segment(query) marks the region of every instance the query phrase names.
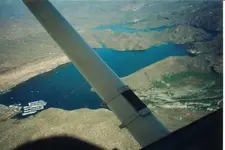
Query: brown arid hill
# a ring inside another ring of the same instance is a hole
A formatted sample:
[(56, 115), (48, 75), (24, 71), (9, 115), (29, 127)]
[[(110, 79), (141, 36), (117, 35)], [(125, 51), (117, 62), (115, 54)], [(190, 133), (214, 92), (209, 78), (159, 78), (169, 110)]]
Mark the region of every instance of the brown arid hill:
[[(194, 44), (194, 50), (199, 49), (199, 44), (203, 46), (206, 51), (212, 47), (222, 47), (220, 43), (216, 43), (204, 42), (210, 38), (212, 31), (222, 33), (222, 7), (221, 2), (217, 1), (213, 2), (197, 1), (138, 1), (133, 2), (129, 1), (91, 1), (64, 1), (52, 0), (54, 5), (77, 30), (89, 45), (94, 48), (99, 48), (103, 46), (117, 50), (145, 50), (150, 47), (169, 42), (181, 44)], [(18, 69), (25, 69), (29, 65), (29, 69), (33, 68), (32, 73), (40, 69), (34, 69), (33, 64), (42, 61), (46, 61), (44, 58), (55, 60), (60, 56), (65, 57), (63, 52), (44, 30), (40, 24), (21, 1), (13, 1), (3, 0), (0, 6), (2, 10), (0, 17), (0, 75), (6, 72), (10, 76), (15, 76), (15, 72), (25, 72)], [(125, 23), (124, 28), (133, 29), (144, 29), (157, 28), (167, 26), (172, 28), (158, 32), (147, 32), (127, 33), (111, 31), (93, 31), (92, 28), (108, 25), (119, 25)], [(213, 69), (218, 72), (222, 72), (222, 57), (216, 56), (210, 59)], [(2, 82), (0, 82), (0, 90), (8, 89), (12, 86), (3, 87)], [(44, 70), (48, 70), (50, 68), (54, 68), (55, 64), (51, 66), (48, 64)], [(58, 65), (63, 64), (62, 60), (61, 63), (56, 62)], [(34, 73), (39, 75), (42, 71)], [(20, 74), (18, 74), (18, 78), (21, 79)], [(14, 83), (16, 84), (22, 81)]]
[(38, 59), (34, 61), (28, 63), (24, 63), (22, 66), (13, 68), (12, 70), (6, 71), (2, 71), (0, 74), (0, 93), (3, 92), (5, 92), (15, 86), (23, 82), (28, 80), (33, 77), (42, 73), (44, 73), (52, 70), (59, 66), (59, 65), (64, 64), (70, 62), (70, 61), (67, 56), (63, 56), (57, 55), (59, 56), (49, 57), (43, 57), (42, 59)]
[(213, 40), (203, 42), (199, 42), (193, 43), (189, 45), (188, 52), (197, 57), (204, 57), (211, 65), (216, 72), (221, 73), (223, 72), (223, 38), (222, 34), (218, 34)]
[(192, 27), (190, 26), (181, 25), (174, 27), (171, 29), (167, 29), (163, 31), (159, 32), (147, 32), (127, 33), (123, 33), (115, 32), (111, 30), (95, 31), (92, 35), (106, 46), (105, 47), (109, 48), (113, 48), (113, 49), (122, 51), (127, 50), (145, 50), (153, 46), (156, 46), (161, 44), (170, 42), (178, 44), (182, 44), (199, 41), (202, 41), (210, 38), (210, 34), (199, 28)]
[[(140, 147), (126, 129), (120, 129), (119, 127), (120, 123), (111, 111), (104, 109), (92, 110), (86, 109), (82, 109), (70, 111), (61, 110), (61, 109), (50, 108), (43, 111), (32, 117), (27, 118), (19, 120), (15, 119), (9, 119), (6, 121), (0, 123), (0, 145), (1, 149), (5, 150), (9, 150), (25, 142), (31, 141), (37, 139), (45, 137), (60, 135), (66, 135), (74, 137), (93, 143), (106, 149), (111, 149), (115, 148), (126, 150), (136, 150), (140, 148)], [(158, 110), (153, 110), (154, 114), (172, 131), (173, 131), (192, 122), (197, 119), (208, 113), (192, 112), (191, 116), (188, 111), (180, 109), (175, 110), (165, 109), (160, 109)], [(182, 120), (179, 118), (183, 118)]]
[(130, 75), (123, 78), (124, 82), (128, 84), (131, 88), (135, 90), (140, 89), (147, 89), (151, 86), (152, 82), (152, 81), (159, 80), (161, 79), (163, 75), (171, 74), (176, 73), (189, 71), (198, 72), (210, 72), (209, 65), (208, 67), (208, 62), (202, 58), (203, 59), (195, 58), (197, 57), (181, 56), (177, 56), (175, 57), (169, 57), (162, 60), (146, 67)]
[(19, 144), (27, 141), (49, 136), (60, 135), (65, 135), (74, 136), (83, 139), (101, 146), (107, 149), (111, 149), (116, 147), (120, 149), (138, 149), (139, 147), (131, 135), (125, 130), (121, 130), (119, 127), (119, 122), (113, 114), (109, 110), (103, 109), (95, 110), (83, 109), (71, 111), (67, 111), (59, 109), (51, 108), (41, 112), (33, 117), (25, 119), (19, 120), (10, 119), (5, 122), (1, 122), (0, 131), (1, 138), (0, 141), (0, 147), (4, 150), (8, 150), (13, 148)]
[(128, 86), (136, 93), (141, 100), (151, 108), (157, 107), (164, 108), (173, 108), (197, 110), (204, 110), (205, 112), (209, 111), (213, 111), (221, 107), (220, 104), (222, 99), (223, 93), (223, 75), (212, 71), (210, 63), (205, 60), (204, 57), (192, 57), (184, 56), (182, 57), (170, 57), (165, 59), (161, 61), (146, 67), (124, 78), (123, 79)]
[(11, 108), (7, 106), (0, 104), (0, 122), (5, 121), (9, 118), (10, 118), (14, 116), (19, 113), (19, 109), (15, 108)]
[[(115, 147), (126, 150), (136, 150), (140, 147), (126, 129), (120, 130), (119, 127), (120, 123), (111, 111), (105, 109), (91, 110), (86, 108), (77, 110), (69, 111), (54, 108), (50, 108), (26, 119), (12, 119), (2, 120), (0, 123), (0, 136), (2, 137), (0, 140), (0, 147), (5, 150), (11, 149), (22, 143), (44, 137), (58, 135), (68, 135), (73, 137), (77, 137), (98, 145), (106, 149), (111, 149)], [(188, 71), (197, 72), (210, 72), (207, 63), (198, 59), (185, 56), (183, 57), (170, 57), (134, 73), (127, 77), (123, 78), (123, 79), (140, 97), (148, 92), (149, 87), (153, 85), (154, 81), (159, 80), (166, 74), (171, 73), (176, 73)], [(148, 106), (159, 119), (167, 126), (170, 131), (174, 131), (189, 124), (195, 120), (200, 118), (211, 112), (211, 111), (174, 107), (163, 107), (159, 106), (155, 107), (147, 103)], [(158, 89), (158, 91), (162, 91), (162, 89)], [(143, 99), (145, 103), (147, 99)]]

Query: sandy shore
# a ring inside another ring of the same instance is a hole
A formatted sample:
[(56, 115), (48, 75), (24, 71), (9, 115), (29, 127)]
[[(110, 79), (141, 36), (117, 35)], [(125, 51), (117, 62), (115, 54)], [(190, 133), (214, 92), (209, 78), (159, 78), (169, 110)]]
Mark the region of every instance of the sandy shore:
[(51, 58), (47, 57), (40, 60), (37, 60), (31, 63), (22, 65), (22, 66), (17, 68), (13, 70), (8, 71), (2, 74), (0, 74), (0, 92), (2, 92), (2, 93), (7, 91), (11, 88), (33, 77), (42, 73), (50, 71), (54, 69), (60, 65), (70, 62), (70, 60), (65, 56), (57, 56), (59, 57)]

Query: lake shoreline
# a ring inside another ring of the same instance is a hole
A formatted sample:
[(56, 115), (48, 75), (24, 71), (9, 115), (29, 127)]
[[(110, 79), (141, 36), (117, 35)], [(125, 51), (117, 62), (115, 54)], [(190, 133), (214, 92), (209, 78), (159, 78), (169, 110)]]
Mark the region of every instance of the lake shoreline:
[(59, 56), (57, 57), (49, 59), (48, 57), (43, 59), (37, 60), (31, 63), (23, 65), (19, 67), (14, 70), (10, 70), (0, 75), (0, 94), (3, 94), (9, 91), (14, 87), (38, 75), (51, 71), (59, 66), (70, 62), (70, 61), (67, 56)]
[[(64, 55), (60, 54), (55, 57), (46, 57), (39, 59), (36, 60), (32, 62), (21, 65), (18, 68), (7, 71), (1, 74), (0, 75), (0, 94), (8, 93), (7, 92), (11, 89), (16, 86), (34, 77), (43, 73), (45, 73), (55, 69), (61, 65), (71, 62), (66, 55)], [(173, 43), (169, 43), (165, 44), (162, 44), (158, 46), (154, 46), (150, 48), (143, 50), (128, 51), (122, 52), (120, 53), (129, 54), (128, 58), (129, 57), (134, 57), (131, 54), (135, 53), (139, 55), (144, 53), (138, 53), (140, 52), (151, 53), (151, 56), (155, 58), (156, 59), (151, 62), (146, 62), (144, 66), (139, 66), (138, 69), (136, 65), (136, 70), (135, 72), (141, 68), (152, 64), (161, 60), (167, 57), (174, 56), (180, 56), (187, 55), (186, 49), (182, 45), (180, 48), (179, 44)], [(110, 56), (112, 52), (116, 54), (119, 51), (114, 49), (108, 48), (94, 48), (95, 50), (98, 54), (107, 64), (109, 59), (111, 62), (114, 60), (109, 57)], [(160, 58), (156, 58), (158, 56), (157, 55), (152, 53), (158, 52), (157, 51), (161, 48), (163, 48), (162, 52), (167, 53), (162, 55), (161, 54)], [(129, 73), (121, 75), (121, 77), (124, 77), (132, 73), (135, 73), (130, 70), (129, 69)], [(124, 59), (117, 56), (117, 59), (120, 59), (121, 63), (124, 63)], [(164, 50), (168, 48), (169, 49), (173, 49), (173, 52), (168, 52)], [(114, 66), (109, 66), (114, 70), (119, 68)], [(106, 51), (110, 53), (103, 52)], [(120, 55), (118, 56), (122, 55), (124, 54), (118, 54)], [(178, 51), (175, 49), (179, 49)], [(108, 60), (104, 60), (107, 58)], [(138, 60), (135, 61), (138, 62)]]

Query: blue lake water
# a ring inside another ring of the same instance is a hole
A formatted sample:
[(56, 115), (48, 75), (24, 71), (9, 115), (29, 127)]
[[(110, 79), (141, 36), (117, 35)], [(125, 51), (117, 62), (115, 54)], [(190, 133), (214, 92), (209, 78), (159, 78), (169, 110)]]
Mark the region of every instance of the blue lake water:
[(161, 32), (159, 31), (164, 31), (166, 29), (170, 29), (174, 27), (172, 26), (163, 26), (155, 28), (143, 29), (133, 29), (125, 27), (120, 27), (116, 25), (104, 25), (106, 26), (101, 26), (93, 29), (93, 31), (103, 30), (107, 29), (111, 29), (112, 31), (119, 32), (132, 33), (141, 32), (145, 32), (158, 31)]
[(105, 25), (97, 27), (92, 29), (94, 31), (109, 29), (110, 29), (115, 32), (119, 32), (122, 33), (120, 32), (131, 33), (142, 32), (146, 32), (159, 31), (157, 32), (163, 31), (167, 29), (170, 29), (174, 27), (175, 26), (162, 26), (154, 28), (142, 29), (136, 29), (128, 28), (127, 25), (134, 24), (136, 23), (130, 23), (126, 22), (124, 23), (109, 25)]
[[(101, 107), (100, 105), (101, 101), (99, 97), (96, 93), (90, 91), (91, 87), (85, 80), (75, 67), (70, 63), (59, 66), (59, 67), (49, 72), (41, 74), (25, 82), (20, 84), (13, 88), (10, 92), (0, 95), (0, 104), (10, 105), (18, 102), (25, 106), (29, 102), (37, 100), (43, 100), (47, 102), (47, 108), (52, 107), (58, 108), (62, 108), (66, 110), (71, 110), (86, 107), (92, 109), (96, 109)], [(121, 77), (123, 77), (135, 72), (140, 69), (151, 64), (161, 60), (169, 56), (182, 56), (187, 55), (184, 45), (180, 45), (169, 43), (157, 47), (153, 47), (147, 50), (143, 51), (128, 51), (122, 52), (111, 49), (101, 48), (95, 50), (116, 73)]]
[[(136, 29), (128, 28), (127, 26), (132, 24), (136, 24), (133, 22), (124, 22), (124, 23), (108, 25), (103, 25), (92, 29), (93, 31), (97, 31), (102, 30), (110, 29), (115, 32), (125, 33), (129, 33), (146, 32), (151, 32), (155, 31), (159, 32), (163, 31), (167, 29), (172, 29), (174, 27), (178, 26), (178, 24), (173, 26), (161, 26), (154, 28), (140, 29)], [(215, 31), (204, 28), (200, 28), (211, 35), (211, 38), (204, 40), (202, 42), (211, 40), (217, 37), (219, 35), (217, 34), (222, 34), (222, 32), (220, 31)], [(194, 26), (192, 26), (198, 28), (200, 27)]]

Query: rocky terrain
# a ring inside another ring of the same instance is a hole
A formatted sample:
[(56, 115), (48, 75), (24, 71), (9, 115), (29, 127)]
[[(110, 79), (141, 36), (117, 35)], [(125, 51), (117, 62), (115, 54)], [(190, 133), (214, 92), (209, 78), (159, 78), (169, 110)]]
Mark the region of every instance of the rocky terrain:
[[(99, 48), (103, 46), (121, 51), (128, 50), (145, 50), (150, 47), (170, 42), (186, 45), (188, 51), (192, 57), (188, 56), (180, 57), (170, 57), (142, 69), (128, 76), (123, 78), (124, 82), (129, 85), (140, 98), (167, 127), (172, 131), (176, 130), (213, 111), (221, 107), (222, 93), (222, 68), (223, 64), (222, 51), (222, 6), (221, 2), (189, 1), (184, 2), (180, 1), (163, 2), (159, 1), (138, 1), (106, 2), (102, 3), (101, 1), (91, 3), (78, 1), (62, 2), (58, 0), (52, 0), (53, 3), (93, 48)], [(22, 143), (31, 140), (52, 135), (57, 135), (66, 134), (84, 139), (108, 149), (116, 147), (120, 149), (137, 149), (140, 147), (126, 130), (120, 130), (118, 127), (120, 123), (110, 111), (104, 109), (96, 110), (83, 109), (71, 111), (51, 108), (43, 111), (34, 116), (24, 119), (11, 119), (17, 113), (8, 107), (0, 105), (0, 147), (5, 150), (9, 150)], [(62, 64), (69, 62), (68, 58), (64, 54), (20, 1), (13, 0), (9, 1), (4, 0), (0, 7), (0, 89), (4, 91), (43, 72), (49, 71)], [(173, 26), (162, 31), (140, 32), (132, 33), (116, 32), (110, 29), (95, 31), (91, 30), (102, 25), (119, 24), (125, 22), (122, 27), (133, 29), (144, 29), (155, 28), (165, 26)]]
[[(195, 27), (204, 29), (208, 31), (222, 31), (222, 2), (218, 0), (208, 1), (201, 0), (195, 1), (184, 0), (184, 1), (171, 0), (169, 1), (141, 1), (142, 5), (141, 9), (139, 9), (135, 11), (133, 11), (133, 14), (141, 21), (138, 23), (129, 25), (130, 28), (136, 29), (140, 29), (153, 28), (161, 26), (162, 24), (167, 26), (182, 25), (187, 24), (185, 25), (193, 26)], [(132, 5), (135, 6), (135, 3)]]
[(11, 119), (5, 122), (1, 122), (0, 133), (1, 136), (0, 141), (0, 145), (2, 149), (6, 150), (11, 149), (20, 144), (28, 140), (32, 140), (53, 135), (65, 135), (74, 136), (91, 142), (101, 146), (107, 149), (111, 149), (116, 147), (122, 149), (138, 149), (139, 147), (131, 135), (126, 130), (122, 130), (117, 126), (119, 126), (119, 122), (113, 114), (108, 110), (104, 109), (96, 110), (82, 109), (74, 111), (67, 111), (59, 109), (50, 108), (50, 109), (44, 111), (33, 117), (21, 120)]
[[(222, 89), (221, 76), (215, 76), (208, 65), (208, 62), (204, 58), (201, 60), (196, 57), (183, 56), (181, 57), (170, 57), (142, 69), (122, 79), (130, 86), (140, 98), (153, 112), (172, 132), (188, 124), (221, 107), (219, 103), (221, 99)], [(84, 109), (68, 111), (52, 108), (45, 110), (35, 115), (25, 119), (14, 119), (9, 118), (17, 113), (5, 106), (1, 106), (0, 123), (0, 146), (5, 150), (11, 149), (18, 145), (28, 141), (44, 137), (58, 135), (68, 135), (73, 137), (77, 137), (98, 145), (106, 149), (111, 149), (115, 147), (122, 149), (138, 149), (139, 145), (135, 141), (131, 135), (125, 130), (120, 130), (118, 126), (120, 123), (113, 114), (109, 110), (103, 109), (94, 110)]]
[[(83, 109), (71, 111), (67, 111), (59, 109), (50, 108), (39, 113), (35, 116), (20, 120), (14, 119), (9, 119), (6, 121), (0, 123), (0, 147), (4, 150), (9, 150), (25, 142), (45, 137), (51, 136), (62, 135), (66, 135), (79, 138), (102, 147), (105, 149), (111, 149), (116, 148), (126, 150), (135, 150), (140, 148), (140, 147), (126, 129), (120, 129), (119, 127), (120, 123), (111, 111), (105, 109), (91, 110), (87, 109)], [(202, 112), (190, 112), (186, 110), (178, 109), (172, 111), (169, 109), (153, 109), (154, 114), (172, 131), (184, 126), (208, 113)], [(177, 115), (178, 111), (180, 113)]]
[(28, 80), (33, 77), (42, 73), (44, 73), (52, 70), (53, 69), (54, 69), (60, 65), (63, 64), (70, 62), (70, 60), (65, 56), (58, 56), (58, 57), (51, 58), (53, 57), (46, 57), (41, 59), (43, 60), (37, 60), (31, 63), (27, 63), (21, 66), (16, 68), (16, 67), (9, 71), (2, 72), (0, 75), (0, 94), (1, 94), (8, 91), (15, 86), (23, 82)]
[(150, 106), (157, 106), (167, 108), (167, 107), (174, 108), (185, 108), (201, 110), (210, 111), (217, 109), (222, 106), (218, 104), (222, 99), (223, 92), (222, 75), (212, 72), (208, 63), (204, 58), (200, 59), (195, 57), (193, 58), (187, 56), (185, 57), (170, 57), (154, 64), (144, 68), (122, 79), (135, 91), (135, 92), (144, 102)]
[(0, 104), (0, 122), (6, 121), (8, 119), (13, 117), (19, 113), (20, 113), (20, 108), (18, 107), (10, 107)]
[(223, 43), (222, 38), (223, 40), (222, 34), (220, 34), (217, 36), (212, 40), (203, 42), (199, 42), (193, 43), (188, 46), (188, 52), (192, 55), (198, 58), (200, 57), (204, 57), (210, 64), (211, 67), (213, 71), (220, 73), (224, 72), (223, 71)]
[[(142, 69), (122, 79), (130, 86), (140, 98), (153, 112), (168, 128), (171, 132), (191, 123), (192, 122), (221, 107), (219, 103), (221, 99), (222, 89), (221, 76), (215, 76), (208, 65), (208, 62), (204, 58), (200, 59), (196, 57), (182, 56), (184, 57), (170, 57)], [(25, 119), (13, 119), (9, 116), (1, 115), (5, 118), (0, 121), (0, 145), (4, 150), (8, 150), (28, 141), (50, 136), (61, 135), (66, 135), (79, 138), (95, 144), (107, 149), (117, 148), (122, 149), (129, 149), (133, 150), (140, 148), (136, 142), (126, 129), (122, 130), (118, 127), (120, 123), (113, 114), (109, 110), (103, 109), (94, 110), (84, 109), (69, 111), (59, 109), (51, 108)]]
[[(156, 80), (160, 80), (161, 79), (163, 75), (175, 74), (175, 73), (191, 71), (194, 72), (210, 72), (210, 69), (207, 64), (209, 63), (203, 59), (202, 60), (195, 57), (183, 56), (179, 56), (181, 57), (169, 57), (161, 61), (157, 62), (138, 71), (122, 79), (133, 88), (132, 89), (136, 90), (137, 88), (141, 88), (145, 89), (149, 87), (152, 82)], [(146, 82), (146, 81), (150, 81), (151, 82)]]
[[(222, 43), (222, 34), (222, 7), (221, 2), (217, 1), (212, 2), (194, 1), (170, 1), (166, 2), (156, 1), (121, 1), (117, 2), (109, 1), (82, 1), (65, 1), (51, 0), (56, 7), (77, 30), (89, 45), (94, 48), (99, 48), (103, 46), (117, 50), (145, 50), (154, 46), (169, 42), (188, 45), (190, 50), (196, 53), (204, 53), (204, 58), (211, 62), (212, 69), (218, 72), (222, 73), (222, 57), (221, 53)], [(0, 46), (0, 71), (1, 79), (6, 78), (2, 76), (8, 75), (8, 81), (1, 82), (0, 89), (2, 90), (10, 88), (12, 84), (5, 84), (5, 82), (13, 82), (16, 84), (23, 81), (16, 81), (12, 78), (17, 71), (19, 80), (20, 72), (25, 72), (20, 69), (31, 69), (38, 62), (43, 64), (47, 58), (58, 63), (46, 64), (44, 69), (40, 69), (30, 70), (31, 72), (40, 71), (33, 74), (35, 75), (61, 64), (65, 63), (65, 61), (56, 61), (61, 57), (64, 58), (64, 54), (54, 41), (50, 37), (21, 1), (3, 1), (0, 5), (1, 10), (0, 23)], [(122, 24), (121, 26), (125, 28), (138, 29), (147, 29), (168, 26), (173, 27), (162, 31), (139, 32), (133, 33), (116, 32), (110, 29), (95, 31), (91, 29), (104, 25), (111, 25)], [(31, 78), (30, 73), (28, 73), (26, 79)], [(206, 52), (209, 55), (205, 56)], [(29, 64), (30, 66), (26, 68)]]
[(189, 26), (178, 26), (171, 29), (167, 29), (163, 31), (159, 32), (148, 32), (128, 33), (122, 33), (114, 32), (109, 30), (95, 32), (93, 35), (100, 41), (104, 44), (104, 46), (108, 48), (112, 48), (118, 50), (145, 50), (153, 46), (156, 46), (161, 44), (170, 42), (180, 44), (184, 44), (199, 41), (203, 41), (210, 38), (210, 34), (201, 29)]

